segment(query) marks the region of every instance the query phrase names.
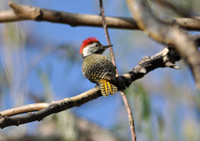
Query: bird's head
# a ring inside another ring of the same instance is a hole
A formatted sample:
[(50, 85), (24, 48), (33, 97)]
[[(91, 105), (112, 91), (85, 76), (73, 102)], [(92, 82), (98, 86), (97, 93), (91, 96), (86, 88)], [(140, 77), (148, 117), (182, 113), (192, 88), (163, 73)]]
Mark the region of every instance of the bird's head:
[(92, 54), (102, 54), (106, 49), (107, 48), (112, 46), (113, 45), (108, 45), (104, 46), (94, 37), (90, 37), (88, 38), (83, 41), (79, 51), (83, 58), (84, 58)]

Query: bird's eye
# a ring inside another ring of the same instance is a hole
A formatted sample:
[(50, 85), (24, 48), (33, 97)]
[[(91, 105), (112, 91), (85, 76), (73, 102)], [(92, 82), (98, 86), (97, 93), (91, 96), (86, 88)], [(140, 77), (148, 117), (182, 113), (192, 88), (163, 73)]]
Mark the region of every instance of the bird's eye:
[(100, 45), (97, 44), (94, 46), (98, 47)]

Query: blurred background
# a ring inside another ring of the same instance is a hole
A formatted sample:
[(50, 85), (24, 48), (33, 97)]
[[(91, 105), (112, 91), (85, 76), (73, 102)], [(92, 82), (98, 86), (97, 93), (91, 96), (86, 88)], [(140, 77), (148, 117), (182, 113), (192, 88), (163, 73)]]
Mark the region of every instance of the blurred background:
[[(0, 111), (19, 106), (39, 102), (49, 102), (75, 96), (90, 89), (94, 88), (95, 84), (91, 83), (83, 77), (81, 70), (82, 62), (82, 58), (79, 54), (79, 49), (83, 40), (91, 36), (96, 37), (102, 44), (107, 45), (103, 28), (89, 27), (72, 27), (68, 25), (45, 22), (25, 21), (20, 22), (6, 23), (0, 24)], [(130, 103), (132, 110), (136, 127), (136, 133), (138, 141), (200, 141), (200, 94), (196, 91), (194, 80), (190, 71), (183, 60), (176, 64), (181, 67), (181, 70), (175, 70), (170, 68), (158, 69), (151, 72), (141, 79), (136, 81), (126, 90), (126, 94)], [(0, 140), (49, 140), (73, 141), (80, 140), (102, 140), (106, 141), (125, 140), (131, 140), (128, 118), (123, 102), (119, 93), (113, 96), (101, 97), (85, 104), (57, 114), (52, 115), (39, 122), (30, 123), (16, 127), (9, 127), (0, 130)], [(138, 30), (129, 30), (109, 29), (109, 31), (116, 59), (117, 65), (120, 75), (132, 69), (145, 56), (151, 56), (161, 51), (164, 46), (154, 41)], [(82, 1), (78, 0), (68, 1), (62, 0), (58, 1), (52, 0), (11, 0), (17, 4), (29, 5), (42, 8), (73, 13), (90, 14), (100, 15), (99, 5), (99, 1), (87, 0)], [(175, 6), (175, 10), (167, 4), (163, 4), (158, 0), (149, 0), (152, 9), (156, 16), (163, 18), (168, 18), (181, 17), (186, 15), (195, 16), (200, 15), (199, 8), (200, 4), (198, 0), (168, 0), (167, 2)], [(106, 16), (114, 16), (131, 17), (125, 2), (120, 0), (104, 0), (104, 8)], [(8, 0), (1, 0), (0, 5), (0, 11), (12, 10), (8, 6)], [(109, 57), (109, 51), (105, 51), (105, 55)], [(188, 32), (191, 34), (198, 34), (198, 32)]]

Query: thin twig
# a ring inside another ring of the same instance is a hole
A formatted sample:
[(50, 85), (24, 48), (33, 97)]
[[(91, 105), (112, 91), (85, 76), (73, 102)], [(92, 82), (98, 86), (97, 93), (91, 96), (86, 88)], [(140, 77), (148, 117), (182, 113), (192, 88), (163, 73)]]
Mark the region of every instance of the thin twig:
[(33, 104), (25, 105), (18, 107), (10, 109), (3, 111), (0, 112), (0, 115), (3, 116), (12, 116), (21, 114), (26, 113), (37, 111), (41, 110), (48, 107), (50, 104), (51, 103), (35, 103)]
[[(120, 91), (122, 99), (123, 99), (125, 107), (127, 111), (129, 121), (130, 129), (132, 137), (132, 141), (136, 141), (136, 135), (135, 130), (134, 121), (131, 109), (129, 103), (125, 94), (124, 91)], [(100, 8), (102, 17), (104, 32), (105, 30), (105, 34), (107, 41), (108, 45), (111, 45), (111, 43), (109, 35), (106, 21), (103, 7), (103, 3), (102, 0), (100, 0)], [(109, 49), (112, 62), (115, 66), (117, 65), (116, 64), (115, 59), (112, 47), (109, 48)], [(116, 68), (116, 76), (120, 76), (119, 75), (117, 68), (116, 66)]]

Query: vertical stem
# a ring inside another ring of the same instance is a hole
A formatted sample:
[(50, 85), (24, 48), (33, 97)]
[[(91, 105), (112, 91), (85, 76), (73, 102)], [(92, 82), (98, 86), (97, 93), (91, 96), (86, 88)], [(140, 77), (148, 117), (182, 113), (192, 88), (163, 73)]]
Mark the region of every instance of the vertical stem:
[[(121, 95), (125, 105), (127, 111), (129, 122), (130, 128), (132, 139), (132, 141), (136, 141), (136, 137), (135, 130), (134, 121), (131, 109), (129, 103), (125, 94), (123, 91), (120, 91)], [(108, 45), (111, 45), (111, 43), (109, 35), (106, 21), (104, 12), (102, 0), (100, 0), (100, 7), (102, 18), (103, 26), (105, 33), (105, 34), (107, 41)], [(116, 64), (115, 59), (112, 47), (109, 48), (109, 49), (112, 62), (115, 66), (117, 65)], [(117, 66), (116, 68), (116, 76), (120, 76), (119, 75), (117, 68)]]
[[(100, 0), (100, 7), (102, 18), (103, 26), (105, 33), (106, 38), (108, 45), (111, 45), (110, 37), (108, 32), (107, 25), (104, 12), (102, 0)], [(115, 59), (112, 47), (109, 47), (110, 54), (112, 63), (114, 64), (115, 67), (116, 65)], [(116, 68), (116, 70), (118, 76), (118, 71)]]

